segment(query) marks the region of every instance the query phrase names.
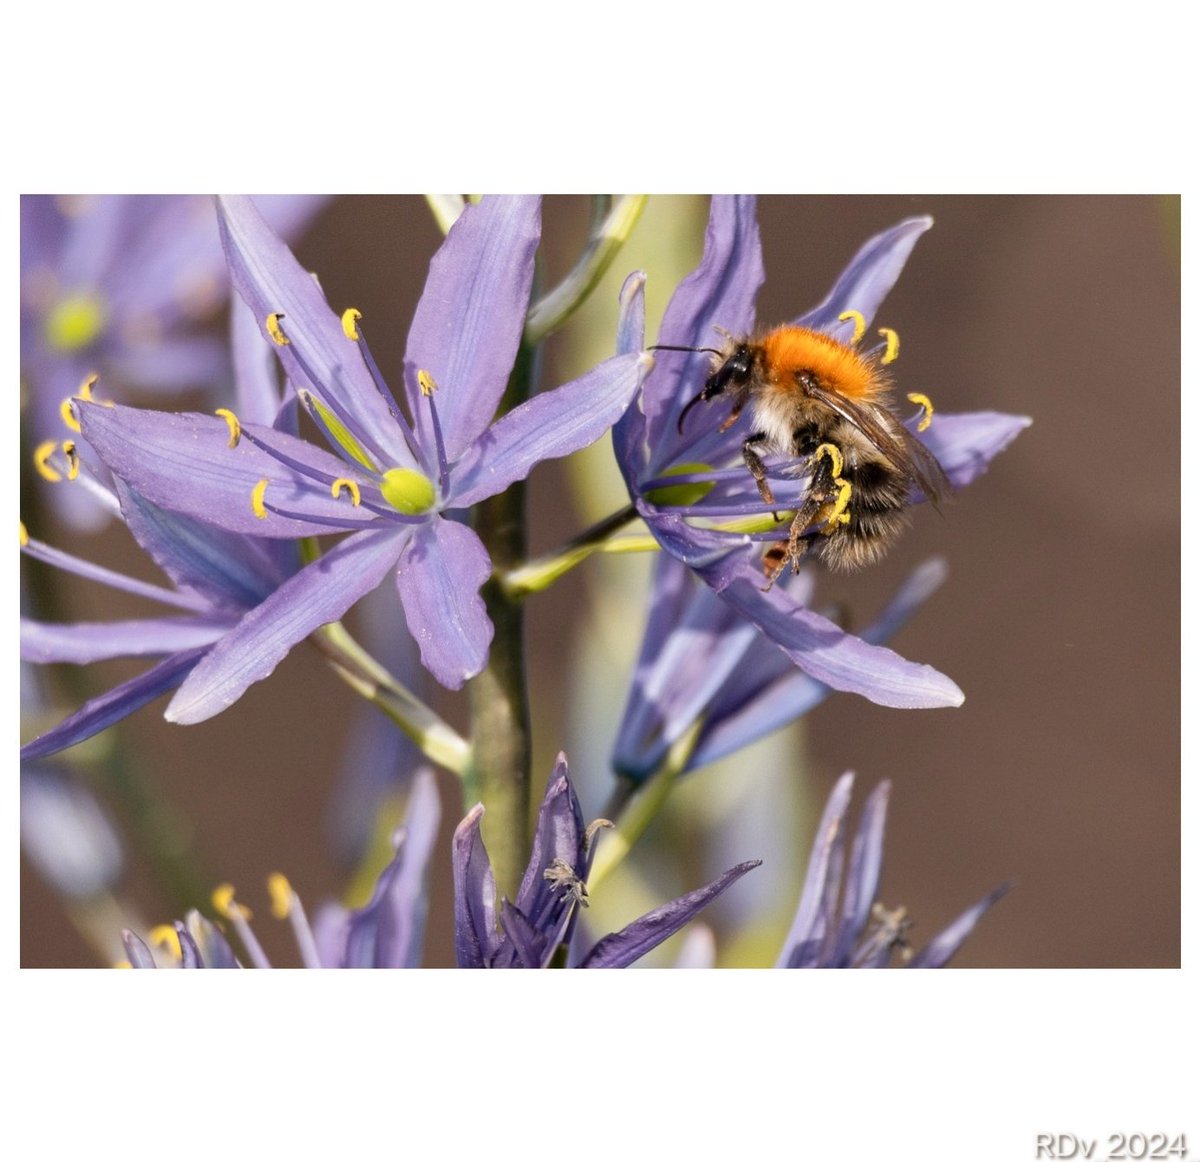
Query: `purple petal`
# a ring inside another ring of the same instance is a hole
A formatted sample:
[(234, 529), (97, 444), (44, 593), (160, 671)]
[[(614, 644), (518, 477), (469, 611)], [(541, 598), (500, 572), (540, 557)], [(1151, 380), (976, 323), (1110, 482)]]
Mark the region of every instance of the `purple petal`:
[(510, 943), (516, 962), (511, 967), (533, 969), (542, 968), (547, 950), (547, 937), (533, 926), (520, 909), (506, 900), (502, 900), (500, 907), (500, 924), (505, 935)]
[(761, 859), (738, 864), (707, 885), (666, 904), (635, 921), (620, 931), (601, 939), (585, 958), (580, 968), (625, 968), (675, 933), (734, 882), (747, 872), (761, 865)]
[(619, 303), (616, 350), (617, 355), (640, 353), (644, 349), (645, 315), (645, 298), (644, 291), (647, 277), (644, 271), (635, 271), (626, 278), (619, 294)]
[[(764, 276), (754, 197), (713, 196), (703, 256), (699, 267), (679, 284), (665, 311), (657, 342), (683, 346), (711, 346), (719, 337), (715, 326), (735, 334), (747, 334), (754, 326), (754, 302)], [(660, 352), (658, 365), (647, 381), (644, 394), (644, 412), (651, 459), (647, 469), (653, 476), (670, 464), (678, 437), (675, 424), (683, 407), (696, 394), (708, 374), (709, 355)]]
[(281, 394), (278, 381), (278, 366), (275, 358), (274, 343), (263, 338), (258, 322), (244, 301), (237, 299), (231, 304), (230, 337), (233, 357), (236, 413), (243, 422), (272, 426), (281, 405)]
[[(831, 689), (794, 666), (790, 658), (759, 637), (713, 700), (698, 742), (685, 770), (695, 769), (724, 757), (804, 715), (829, 696)], [(947, 573), (944, 561), (933, 558), (913, 571), (880, 616), (860, 632), (863, 640), (877, 645), (888, 641), (942, 583)]]
[(22, 618), (20, 630), (20, 650), (22, 660), (38, 663), (55, 662), (85, 664), (116, 657), (160, 656), (209, 645), (226, 633), (233, 624), (232, 620), (205, 620), (197, 618), (142, 619), (105, 623), (50, 624)]
[(877, 892), (883, 856), (884, 832), (890, 783), (883, 780), (867, 799), (852, 847), (849, 867), (845, 881), (841, 923), (838, 928), (837, 945), (832, 956), (833, 965), (840, 967), (850, 964), (856, 943), (866, 927)]
[(144, 391), (159, 392), (173, 392), (206, 385), (226, 376), (229, 370), (229, 360), (225, 344), (220, 340), (206, 336), (173, 336), (168, 339), (127, 345), (110, 355), (111, 374), (118, 382), (127, 383)]
[(269, 676), (294, 645), (320, 626), (338, 620), (359, 598), (376, 587), (395, 563), (408, 531), (385, 529), (354, 533), (287, 581), (228, 632), (190, 676), (167, 708), (167, 720), (190, 725), (213, 717), (237, 700), (249, 686)]
[[(256, 319), (264, 341), (271, 343), (294, 385), (311, 389), (319, 398), (336, 398), (353, 416), (386, 462), (376, 466), (418, 468), (389, 405), (377, 388), (358, 347), (343, 331), (340, 315), (331, 309), (313, 277), (299, 265), (292, 253), (266, 223), (252, 201), (248, 197), (223, 197), (217, 201), (221, 233), (234, 284)], [(266, 318), (272, 314), (283, 314), (282, 328), (291, 342), (275, 346), (266, 331)]]
[(991, 412), (948, 414), (938, 412), (933, 418), (931, 427), (919, 437), (935, 456), (956, 488), (964, 487), (986, 471), (989, 462), (1012, 442), (1018, 434), (1032, 423), (1030, 418)]
[(422, 663), (442, 685), (456, 690), (486, 664), (493, 628), (478, 590), (491, 574), (491, 561), (482, 543), (470, 528), (436, 515), (416, 529), (399, 560), (397, 582), (410, 633), (420, 647)]
[(580, 877), (585, 873), (582, 867), (584, 824), (580, 805), (569, 780), (566, 759), (560, 752), (541, 804), (534, 836), (531, 855), (516, 897), (516, 905), (539, 929), (543, 929), (542, 916), (556, 910), (554, 905), (561, 902), (543, 874), (555, 859), (563, 859)]
[(149, 948), (138, 936), (128, 929), (123, 929), (122, 934), (122, 939), (131, 967), (135, 969), (156, 969), (157, 965)]
[(499, 945), (496, 922), (495, 881), (480, 832), (483, 807), (480, 803), (467, 814), (454, 833), (452, 849), (454, 880), (455, 918), (455, 936), (457, 963), (460, 968), (483, 968), (488, 966)]
[(449, 461), (454, 462), (480, 436), (493, 417), (513, 367), (529, 304), (535, 254), (540, 235), (540, 198), (529, 197), (489, 197), (465, 208), (434, 258), (408, 335), (406, 390), (423, 449), (434, 448), (428, 405), (415, 382), (418, 370), (429, 373), (442, 390), (438, 393), (437, 404)]
[(346, 931), (344, 967), (396, 968), (419, 967), (422, 955), (425, 914), (425, 879), (440, 820), (440, 806), (434, 776), (429, 769), (421, 769), (414, 778), (402, 836), (395, 857), (380, 876), (369, 904), (350, 915)]
[[(259, 425), (246, 424), (238, 446), (229, 449), (229, 429), (224, 419), (214, 416), (79, 404), (83, 432), (110, 470), (154, 504), (237, 533), (261, 537), (293, 537), (328, 533), (328, 521), (339, 521), (343, 528), (356, 523), (367, 524), (379, 519), (365, 507), (354, 508), (345, 494), (334, 500), (329, 483), (340, 477), (356, 478), (365, 494), (373, 485), (343, 461), (307, 442)], [(313, 519), (292, 519), (271, 513), (264, 520), (255, 516), (251, 500), (256, 485), (264, 478), (270, 482), (263, 502)], [(307, 469), (309, 475), (287, 466), (248, 438), (246, 433)]]
[(1008, 891), (1011, 885), (1004, 883), (962, 914), (917, 954), (907, 966), (911, 968), (939, 968), (944, 966), (960, 947), (984, 913)]
[(179, 686), (207, 651), (206, 647), (174, 655), (134, 678), (92, 699), (57, 726), (21, 748), (21, 760), (40, 758), (84, 741), (137, 710), (162, 694)]
[(858, 310), (869, 325), (880, 305), (899, 277), (912, 250), (920, 236), (933, 225), (933, 218), (925, 216), (908, 219), (872, 238), (862, 246), (821, 304), (795, 319), (793, 324), (832, 332), (843, 328), (848, 334), (854, 325), (850, 322), (838, 324), (838, 315), (848, 310)]
[(182, 590), (197, 593), (218, 609), (243, 610), (258, 603), (300, 566), (298, 551), (292, 544), (276, 546), (271, 542), (230, 533), (209, 524), (168, 511), (148, 501), (119, 478), (114, 479), (124, 521), (137, 542)]
[(241, 967), (225, 937), (214, 924), (195, 910), (189, 910), (182, 926), (177, 921), (176, 928), (182, 939), (185, 931), (191, 939), (195, 948), (199, 954), (203, 967), (211, 969), (236, 969)]
[(800, 967), (812, 962), (823, 933), (818, 928), (820, 910), (825, 894), (831, 866), (843, 842), (843, 821), (850, 800), (854, 777), (850, 771), (840, 777), (829, 797), (813, 843), (801, 897), (793, 923), (782, 949), (777, 967), (788, 968)]
[(514, 481), (524, 479), (538, 462), (566, 456), (598, 440), (621, 416), (638, 389), (650, 363), (648, 357), (628, 355), (611, 358), (583, 376), (552, 391), (540, 393), (499, 419), (473, 443), (453, 469), (452, 495), (447, 507), (468, 507), (507, 488)]

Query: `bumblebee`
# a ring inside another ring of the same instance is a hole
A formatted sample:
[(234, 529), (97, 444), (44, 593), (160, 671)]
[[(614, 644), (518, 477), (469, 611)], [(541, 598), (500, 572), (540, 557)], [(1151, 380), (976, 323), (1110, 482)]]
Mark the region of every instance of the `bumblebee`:
[[(851, 311), (841, 317), (856, 324), (850, 344), (813, 329), (786, 324), (745, 338), (729, 337), (721, 348), (707, 348), (713, 355), (711, 372), (702, 389), (680, 412), (679, 431), (694, 405), (726, 396), (732, 408), (719, 430), (728, 430), (748, 407), (751, 431), (742, 442), (742, 456), (765, 504), (775, 504), (763, 456), (783, 456), (796, 461), (790, 471), (810, 477), (805, 499), (793, 515), (787, 540), (774, 544), (763, 556), (768, 589), (790, 562), (794, 571), (806, 556), (836, 570), (853, 570), (878, 560), (906, 527), (915, 488), (935, 503), (949, 494), (951, 484), (932, 453), (910, 433), (890, 407), (892, 384), (888, 366), (898, 354), (898, 337), (887, 328), (880, 332), (886, 342), (875, 351), (861, 352), (857, 345), (866, 327), (861, 314)], [(910, 395), (925, 411), (919, 428), (927, 427), (933, 409), (926, 396)]]

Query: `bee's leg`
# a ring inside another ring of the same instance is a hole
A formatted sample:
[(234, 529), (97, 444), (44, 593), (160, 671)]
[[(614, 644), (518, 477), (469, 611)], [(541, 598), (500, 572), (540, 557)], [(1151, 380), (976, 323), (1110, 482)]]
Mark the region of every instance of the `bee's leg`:
[[(743, 457), (747, 467), (754, 478), (761, 497), (766, 504), (775, 505), (775, 499), (766, 478), (766, 472), (763, 460), (755, 450), (754, 446), (763, 442), (767, 439), (767, 434), (763, 432), (756, 432), (749, 436), (743, 443), (742, 447)], [(779, 520), (778, 513), (773, 513), (774, 519)]]
[(800, 509), (795, 513), (786, 542), (777, 542), (767, 549), (763, 557), (763, 567), (767, 582), (763, 592), (769, 591), (790, 561), (793, 571), (798, 571), (800, 562), (809, 549), (809, 540), (802, 535), (812, 523), (824, 502), (823, 495), (810, 495)]

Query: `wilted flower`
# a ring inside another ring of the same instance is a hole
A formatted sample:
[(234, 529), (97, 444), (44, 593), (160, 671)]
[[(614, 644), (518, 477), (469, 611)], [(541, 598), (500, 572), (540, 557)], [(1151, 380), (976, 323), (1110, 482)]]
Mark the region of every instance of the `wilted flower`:
[[(707, 586), (699, 583), (679, 560), (664, 553), (657, 565), (646, 632), (613, 752), (613, 769), (639, 783), (659, 768), (676, 742), (697, 722), (701, 725), (680, 774), (719, 760), (807, 713), (829, 695), (830, 689), (804, 672)], [(859, 633), (863, 641), (876, 644), (891, 638), (945, 578), (945, 563), (934, 558), (913, 572), (878, 618)], [(785, 584), (792, 601), (809, 606), (816, 580), (814, 570), (806, 568)]]
[(890, 784), (882, 781), (866, 802), (846, 867), (846, 815), (853, 784), (852, 773), (842, 775), (830, 796), (817, 833), (799, 906), (777, 966), (785, 968), (886, 968), (897, 949), (906, 955), (907, 968), (940, 968), (955, 954), (982, 915), (1009, 889), (1005, 883), (967, 910), (915, 955), (910, 955), (907, 936), (911, 924), (903, 907), (888, 911), (875, 898), (882, 864), (885, 815)]
[[(61, 429), (60, 407), (91, 375), (99, 375), (107, 390), (119, 385), (160, 393), (211, 385), (228, 374), (228, 349), (201, 327), (227, 299), (229, 284), (211, 199), (205, 196), (23, 196), (21, 202), (21, 365), (23, 400), (35, 438), (45, 440)], [(322, 196), (274, 196), (257, 199), (264, 216), (286, 238), (299, 233), (328, 199)], [(81, 516), (86, 509), (63, 496), (61, 509)]]
[[(274, 874), (268, 880), (274, 916), (290, 921), (304, 968), (399, 968), (420, 966), (426, 909), (426, 874), (441, 815), (433, 773), (424, 768), (414, 777), (404, 825), (392, 839), (397, 853), (378, 878), (370, 901), (361, 909), (349, 910), (335, 904), (326, 905), (311, 926), (297, 893), (282, 875)], [(172, 927), (156, 931), (156, 942), (166, 947), (171, 964), (186, 968), (242, 968), (229, 942), (215, 924), (194, 911)], [(251, 913), (234, 899), (233, 889), (225, 884), (214, 893), (214, 906), (237, 935), (253, 967), (272, 967), (250, 925)], [(138, 935), (126, 930), (124, 940), (130, 964), (136, 968), (157, 968), (151, 948)]]
[(637, 351), (613, 358), (568, 385), (539, 394), (492, 422), (517, 354), (528, 304), (540, 227), (537, 198), (489, 198), (465, 209), (435, 257), (409, 336), (404, 379), (405, 416), (371, 359), (353, 309), (340, 317), (331, 310), (316, 284), (245, 198), (222, 201), (222, 228), (235, 284), (275, 347), (302, 403), (334, 452), (256, 425), (244, 424), (233, 448), (224, 420), (78, 404), (85, 432), (111, 470), (155, 503), (214, 523), (231, 532), (289, 539), (346, 530), (349, 535), (280, 588), (190, 676), (168, 710), (169, 719), (190, 724), (211, 717), (272, 671), (295, 643), (341, 614), (392, 572), (423, 663), (443, 685), (457, 688), (486, 663), (493, 628), (477, 591), (492, 571), (488, 554), (476, 533), (451, 516), (523, 479), (540, 460), (566, 455), (596, 440), (625, 409), (649, 364)]
[[(593, 839), (606, 820), (584, 826), (579, 802), (569, 781), (565, 757), (560, 755), (541, 805), (531, 855), (515, 901), (501, 900), (497, 910), (495, 881), (480, 831), (483, 806), (476, 806), (456, 829), (454, 840), (455, 924), (458, 965), (470, 968), (546, 968), (561, 948), (569, 947), (579, 908), (588, 906), (587, 880), (594, 852)], [(707, 885), (654, 910), (619, 931), (600, 939), (578, 962), (580, 968), (619, 968), (628, 966), (679, 930), (713, 899), (761, 861), (751, 861), (737, 865)]]
[[(754, 534), (720, 526), (753, 518), (770, 520), (772, 511), (797, 507), (808, 481), (802, 476), (771, 477), (777, 503), (764, 502), (740, 456), (744, 434), (724, 425), (694, 424), (681, 434), (679, 418), (708, 376), (708, 356), (694, 349), (711, 346), (715, 329), (742, 336), (754, 330), (754, 300), (764, 277), (753, 197), (716, 197), (713, 203), (702, 263), (677, 289), (664, 316), (658, 344), (692, 349), (692, 353), (662, 351), (641, 395), (641, 407), (631, 407), (613, 431), (617, 457), (636, 508), (662, 547), (682, 561), (811, 676), (832, 689), (855, 692), (881, 704), (913, 708), (960, 704), (963, 694), (945, 675), (850, 634), (796, 601), (779, 585), (764, 591), (761, 557), (762, 537), (778, 537), (778, 532)], [(917, 238), (932, 224), (928, 217), (906, 221), (866, 243), (822, 303), (793, 323), (835, 335), (853, 324), (839, 320), (853, 310), (867, 325), (897, 278)], [(940, 413), (920, 437), (957, 488), (972, 480), (1028, 421), (992, 413), (951, 416)], [(631, 311), (619, 350), (641, 346), (640, 325)]]

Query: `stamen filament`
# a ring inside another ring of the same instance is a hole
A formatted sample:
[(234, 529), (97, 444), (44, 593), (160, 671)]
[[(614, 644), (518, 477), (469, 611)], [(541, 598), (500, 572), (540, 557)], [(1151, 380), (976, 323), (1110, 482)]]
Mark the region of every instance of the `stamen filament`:
[(438, 460), (439, 482), (442, 497), (448, 493), (448, 465), (443, 434), (434, 401), (434, 395), (437, 389), (437, 384), (429, 373), (423, 370), (418, 370), (418, 382), (421, 393), (428, 401)]
[[(357, 343), (365, 364), (377, 390), (387, 405), (389, 412), (400, 428), (411, 453), (418, 459), (417, 444), (412, 428), (374, 359), (361, 327), (354, 326), (353, 323), (362, 317), (360, 312), (352, 308), (343, 315), (343, 328), (349, 337)], [(353, 311), (352, 335), (346, 328), (346, 317)]]
[(228, 921), (236, 931), (252, 962), (257, 968), (272, 968), (270, 963), (248, 923), (252, 916), (249, 910), (235, 901), (233, 885), (227, 883), (219, 886), (212, 894), (213, 905), (218, 914)]

